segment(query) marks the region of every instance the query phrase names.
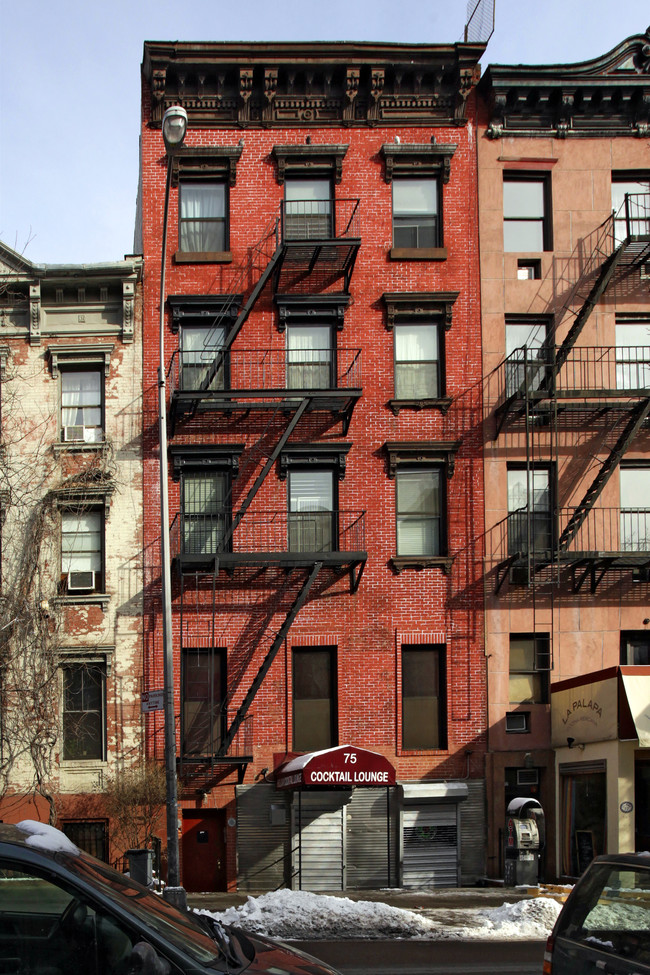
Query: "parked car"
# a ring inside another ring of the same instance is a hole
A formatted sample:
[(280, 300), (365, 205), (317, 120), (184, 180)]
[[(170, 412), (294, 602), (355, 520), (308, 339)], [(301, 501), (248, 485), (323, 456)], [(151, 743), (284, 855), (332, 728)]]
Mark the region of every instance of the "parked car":
[(559, 915), (546, 947), (543, 970), (544, 975), (591, 975), (595, 972), (603, 972), (609, 975), (650, 975), (650, 853), (603, 855), (592, 861), (571, 892)]
[(52, 827), (29, 820), (17, 825), (0, 824), (0, 971), (20, 975), (179, 975), (223, 972), (234, 975), (247, 971), (248, 975), (336, 975), (333, 971), (307, 955), (267, 938), (246, 936), (243, 932), (225, 927), (205, 915), (179, 911), (161, 897), (78, 849), (65, 835)]

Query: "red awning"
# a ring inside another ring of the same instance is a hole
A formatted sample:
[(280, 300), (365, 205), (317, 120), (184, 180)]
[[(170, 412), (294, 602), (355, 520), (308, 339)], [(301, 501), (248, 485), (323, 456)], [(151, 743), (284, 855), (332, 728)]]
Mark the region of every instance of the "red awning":
[(371, 787), (396, 785), (395, 769), (385, 757), (377, 753), (353, 746), (340, 746), (335, 748), (301, 755), (281, 765), (274, 774), (277, 789), (298, 788), (309, 786), (349, 788), (353, 786)]

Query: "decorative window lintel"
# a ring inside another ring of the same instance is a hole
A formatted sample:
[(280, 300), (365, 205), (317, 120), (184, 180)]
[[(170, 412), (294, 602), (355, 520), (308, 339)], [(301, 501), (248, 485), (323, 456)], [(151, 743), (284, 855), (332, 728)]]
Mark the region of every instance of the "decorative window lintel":
[(61, 647), (58, 651), (58, 660), (61, 665), (72, 663), (79, 664), (104, 664), (107, 678), (111, 676), (112, 667), (115, 651), (115, 645), (102, 645), (91, 648), (81, 647)]
[(380, 151), (385, 163), (385, 169), (384, 178), (387, 183), (391, 183), (394, 176), (408, 176), (412, 177), (421, 176), (439, 176), (443, 183), (448, 183), (450, 175), (450, 161), (457, 148), (455, 144), (432, 144), (396, 143), (383, 144)]
[(452, 322), (452, 308), (460, 292), (413, 292), (411, 293), (384, 293), (382, 297), (386, 306), (386, 329), (393, 329), (396, 319), (426, 319), (439, 318), (445, 330), (449, 330)]
[(333, 175), (336, 184), (341, 183), (342, 173), (342, 163), (348, 149), (348, 145), (304, 144), (275, 145), (271, 152), (277, 163), (277, 182), (283, 186), (286, 176), (326, 176)]
[(60, 487), (53, 492), (59, 509), (74, 508), (95, 508), (103, 506), (107, 514), (110, 509), (111, 500), (115, 489), (115, 484), (100, 474), (95, 481), (79, 482)]
[(350, 300), (350, 296), (342, 295), (330, 295), (326, 294), (308, 297), (289, 295), (278, 295), (275, 299), (279, 311), (278, 324), (278, 330), (281, 332), (285, 331), (287, 325), (294, 320), (303, 324), (310, 319), (329, 320), (336, 326), (337, 330), (342, 330), (344, 323), (344, 316)]
[(194, 295), (171, 295), (166, 299), (172, 311), (171, 329), (176, 334), (183, 323), (197, 325), (225, 325), (227, 330), (237, 317), (243, 298), (242, 294), (211, 295), (198, 294)]
[(341, 443), (343, 444), (307, 444), (293, 446), (282, 451), (279, 460), (278, 475), (280, 480), (284, 480), (292, 467), (299, 467), (303, 468), (306, 466), (331, 467), (335, 469), (339, 480), (343, 480), (345, 476), (347, 454), (351, 448), (351, 444)]
[(452, 478), (455, 467), (455, 457), (460, 447), (460, 441), (445, 441), (433, 442), (386, 442), (384, 448), (388, 458), (388, 477), (393, 479), (396, 474), (397, 468), (401, 466), (411, 466), (440, 464), (446, 467), (447, 478)]
[(49, 344), (48, 351), (50, 356), (52, 377), (57, 378), (59, 374), (59, 369), (61, 365), (93, 367), (102, 366), (107, 377), (109, 373), (111, 355), (114, 349), (114, 344), (55, 345)]
[(173, 480), (179, 481), (182, 471), (189, 469), (195, 471), (199, 469), (213, 469), (228, 470), (234, 478), (239, 475), (239, 459), (244, 450), (244, 444), (226, 445), (193, 444), (170, 448)]
[(236, 176), (237, 164), (243, 152), (243, 143), (233, 146), (193, 147), (185, 147), (173, 155), (172, 164), (172, 184), (177, 186), (179, 179), (186, 178), (216, 180), (222, 180), (232, 186), (236, 185)]

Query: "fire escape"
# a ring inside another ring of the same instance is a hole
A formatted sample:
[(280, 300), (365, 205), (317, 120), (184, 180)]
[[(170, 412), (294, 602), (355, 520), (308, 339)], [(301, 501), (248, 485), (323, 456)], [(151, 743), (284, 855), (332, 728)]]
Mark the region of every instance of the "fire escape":
[(254, 446), (226, 444), (212, 447), (187, 444), (171, 448), (175, 476), (181, 476), (184, 463), (196, 464), (198, 456), (227, 463), (233, 480), (245, 465), (248, 489), (235, 511), (228, 498), (198, 515), (181, 510), (171, 526), (171, 552), (180, 594), (181, 651), (191, 643), (185, 622), (201, 600), (210, 602), (210, 646), (220, 645), (215, 623), (221, 607), (223, 588), (245, 590), (251, 579), (263, 579), (277, 594), (263, 610), (254, 641), (255, 651), (263, 650), (263, 659), (252, 681), (244, 667), (220, 698), (211, 681), (210, 727), (199, 754), (180, 755), (180, 776), (209, 780), (229, 767), (238, 769), (240, 781), (252, 756), (252, 703), (292, 625), (310, 595), (348, 576), (350, 593), (357, 590), (366, 560), (364, 511), (339, 510), (266, 510), (253, 503), (273, 467), (286, 478), (292, 450), (308, 449), (311, 455), (344, 471), (346, 447), (318, 443), (298, 448), (291, 439), (309, 423), (347, 433), (354, 408), (361, 395), (361, 350), (331, 346), (327, 348), (249, 348), (244, 342), (246, 320), (262, 295), (270, 289), (284, 317), (316, 306), (322, 319), (342, 322), (342, 311), (349, 301), (349, 285), (360, 243), (358, 200), (334, 200), (285, 203), (234, 277), (229, 294), (171, 298), (172, 312), (182, 326), (183, 315), (193, 322), (202, 314), (209, 323), (202, 349), (181, 349), (173, 355), (170, 372), (170, 432), (186, 441), (197, 423), (229, 431), (264, 431)]
[[(537, 349), (519, 348), (499, 367), (495, 438), (508, 437), (525, 449), (527, 496), (523, 507), (510, 513), (499, 526), (496, 592), (508, 578), (510, 585), (532, 589), (533, 607), (544, 602), (539, 592), (549, 594), (552, 621), (552, 591), (567, 574), (573, 593), (588, 585), (593, 594), (607, 573), (631, 572), (637, 581), (648, 581), (650, 570), (650, 507), (637, 509), (607, 508), (597, 504), (605, 486), (647, 422), (650, 411), (650, 345), (603, 347), (577, 345), (591, 314), (608, 289), (624, 287), (627, 293), (648, 292), (650, 281), (650, 196), (627, 195), (622, 213), (612, 215), (588, 237), (580, 242), (569, 264), (578, 269), (566, 291), (546, 341)], [(587, 477), (578, 479), (583, 486), (573, 504), (562, 508), (557, 500), (571, 490), (558, 476), (559, 449), (575, 446), (587, 430), (597, 439)], [(536, 465), (544, 465), (551, 472), (547, 503), (537, 496), (533, 473)], [(558, 327), (569, 327), (561, 343), (555, 343)], [(547, 619), (535, 630), (550, 628)]]

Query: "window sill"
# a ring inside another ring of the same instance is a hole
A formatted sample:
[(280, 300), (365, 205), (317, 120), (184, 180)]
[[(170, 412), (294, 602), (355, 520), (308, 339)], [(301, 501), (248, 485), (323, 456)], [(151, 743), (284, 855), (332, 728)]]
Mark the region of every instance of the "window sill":
[(452, 402), (452, 397), (443, 397), (439, 398), (407, 399), (393, 399), (388, 401), (388, 405), (396, 417), (402, 409), (410, 409), (414, 410), (431, 409), (439, 410), (443, 415), (447, 413)]
[(394, 572), (398, 574), (406, 569), (414, 570), (418, 571), (427, 568), (440, 568), (446, 576), (449, 574), (453, 563), (453, 557), (445, 556), (435, 556), (419, 555), (417, 556), (395, 556), (390, 559), (389, 563)]
[(390, 260), (408, 260), (431, 261), (442, 261), (448, 259), (448, 251), (446, 247), (426, 248), (400, 248), (392, 247), (389, 253)]
[(104, 759), (61, 759), (61, 767), (70, 770), (78, 769), (83, 770), (103, 770), (108, 767), (108, 762)]
[(232, 251), (202, 252), (187, 252), (177, 251), (174, 255), (174, 263), (178, 264), (195, 263), (219, 263), (223, 264), (232, 262)]
[(101, 451), (105, 451), (108, 447), (108, 442), (104, 439), (103, 441), (90, 443), (78, 441), (68, 441), (70, 442), (61, 441), (53, 444), (53, 449), (55, 453), (81, 453)]
[(90, 593), (86, 594), (65, 594), (54, 597), (53, 604), (72, 605), (100, 605), (104, 613), (108, 608), (110, 600), (110, 595), (105, 593)]
[(449, 757), (449, 750), (444, 748), (418, 748), (418, 749), (399, 747), (398, 754), (401, 757), (433, 756), (433, 755)]

